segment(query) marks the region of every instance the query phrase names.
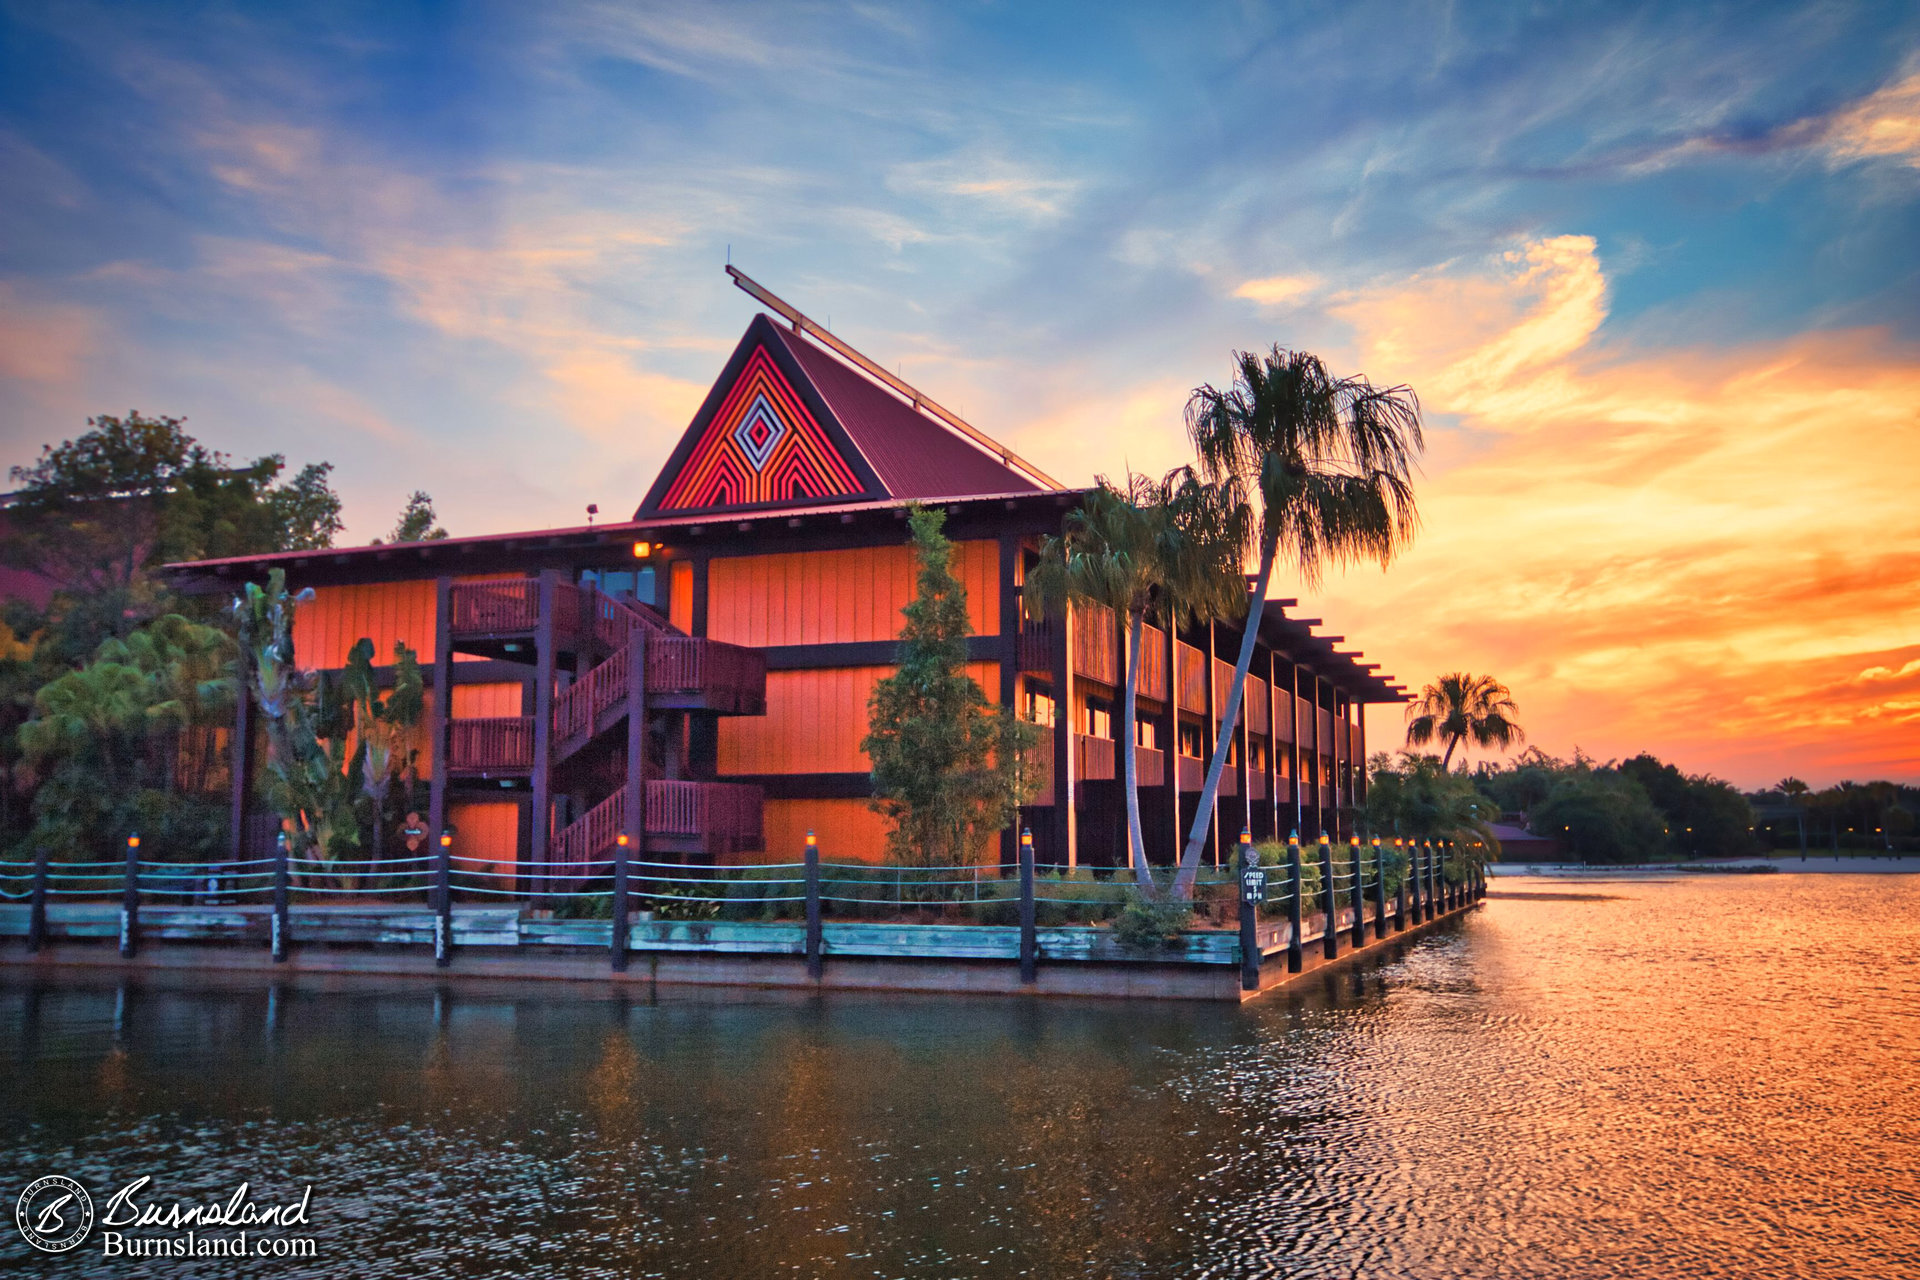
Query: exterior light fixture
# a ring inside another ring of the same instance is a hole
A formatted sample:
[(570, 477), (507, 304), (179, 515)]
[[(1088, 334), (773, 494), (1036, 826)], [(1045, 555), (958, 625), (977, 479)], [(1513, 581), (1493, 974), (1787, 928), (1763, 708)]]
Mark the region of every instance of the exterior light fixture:
[(653, 554), (654, 544), (648, 541), (636, 541), (632, 546), (632, 555), (636, 558), (648, 558)]
[(623, 831), (616, 836), (616, 842), (617, 846), (623, 849), (629, 846), (630, 840), (629, 834)]
[(442, 848), (450, 848), (453, 842), (453, 828), (449, 825), (444, 827), (439, 837), (439, 843)]
[(141, 838), (137, 832), (129, 834), (126, 841), (127, 846), (130, 851), (137, 851), (141, 844)]

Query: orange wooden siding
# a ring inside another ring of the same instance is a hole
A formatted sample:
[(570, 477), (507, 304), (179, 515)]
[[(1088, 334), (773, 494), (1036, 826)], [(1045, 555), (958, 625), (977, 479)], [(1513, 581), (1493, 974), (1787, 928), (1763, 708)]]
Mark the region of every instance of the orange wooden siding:
[(669, 620), (672, 625), (682, 631), (690, 634), (692, 630), (693, 598), (693, 566), (690, 562), (680, 561), (671, 564), (669, 574)]
[(823, 861), (883, 861), (890, 827), (885, 818), (873, 811), (866, 799), (836, 798), (804, 800), (767, 800), (764, 808), (765, 852), (742, 855), (742, 861), (783, 863), (798, 862), (804, 857), (805, 835), (810, 828), (816, 833)]
[[(712, 638), (749, 646), (863, 642), (896, 639), (902, 624), (900, 611), (914, 595), (916, 568), (912, 548), (904, 545), (717, 559), (709, 564), (707, 635)], [(954, 572), (966, 588), (971, 625), (974, 634), (997, 634), (998, 547), (992, 542), (955, 543)]]
[[(767, 713), (761, 717), (726, 717), (719, 721), (719, 770), (720, 775), (869, 771), (872, 763), (858, 745), (868, 732), (867, 707), (874, 683), (895, 671), (891, 666), (862, 667), (768, 672), (767, 679)], [(992, 703), (998, 700), (999, 675), (997, 663), (968, 663), (968, 671)]]
[(484, 866), (471, 862), (454, 862), (456, 868), (492, 877), (492, 884), (463, 876), (454, 878), (456, 888), (478, 883), (485, 887), (511, 888), (516, 874), (519, 826), (519, 804), (511, 802), (449, 802), (448, 817), (456, 832), (451, 852), (457, 857), (480, 859), (489, 865)]
[(320, 587), (314, 598), (296, 611), (294, 629), (296, 661), (305, 668), (326, 669), (344, 667), (351, 647), (361, 637), (371, 638), (375, 646), (374, 661), (378, 666), (392, 663), (395, 641), (403, 641), (415, 650), (423, 666), (432, 664), (435, 647), (436, 590), (432, 579), (384, 583)]
[(458, 719), (517, 716), (525, 714), (522, 705), (522, 685), (516, 681), (495, 683), (459, 684), (453, 686), (451, 708), (452, 717)]

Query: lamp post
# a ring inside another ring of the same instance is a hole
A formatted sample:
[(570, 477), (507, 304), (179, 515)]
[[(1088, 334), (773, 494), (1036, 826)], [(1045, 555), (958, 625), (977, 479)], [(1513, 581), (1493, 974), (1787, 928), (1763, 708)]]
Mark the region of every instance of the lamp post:
[(126, 837), (126, 853), (119, 951), (122, 958), (131, 958), (137, 950), (138, 915), (140, 903), (139, 882), (139, 853), (141, 838), (136, 831)]
[(629, 851), (631, 835), (623, 830), (617, 834), (613, 873), (610, 946), (610, 965), (615, 972), (626, 971), (628, 960), (629, 874)]
[(452, 918), (451, 908), (450, 855), (454, 832), (450, 824), (443, 828), (438, 838), (434, 872), (434, 896), (436, 912), (434, 928), (435, 966), (444, 968), (450, 965)]

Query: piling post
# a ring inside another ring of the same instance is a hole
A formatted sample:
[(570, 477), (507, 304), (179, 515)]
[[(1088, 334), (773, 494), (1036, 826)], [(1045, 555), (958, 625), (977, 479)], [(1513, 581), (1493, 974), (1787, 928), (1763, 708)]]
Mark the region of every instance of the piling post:
[(1019, 859), (1020, 903), (1019, 910), (1019, 951), (1020, 979), (1023, 984), (1031, 985), (1037, 982), (1037, 928), (1034, 889), (1034, 845), (1030, 828), (1023, 828), (1020, 836)]
[(1434, 840), (1428, 839), (1424, 843), (1427, 909), (1427, 920), (1431, 921), (1437, 918), (1443, 908), (1439, 900), (1439, 881), (1436, 863)]
[(1350, 838), (1350, 848), (1354, 879), (1351, 891), (1353, 944), (1356, 949), (1363, 948), (1367, 942), (1365, 912), (1365, 880), (1363, 868), (1363, 847), (1357, 835)]
[(43, 844), (35, 849), (33, 878), (31, 884), (27, 944), (30, 952), (38, 952), (43, 944), (45, 935), (49, 852)]
[[(1393, 928), (1397, 931), (1404, 931), (1408, 923), (1408, 867), (1401, 864), (1399, 882), (1397, 887)], [(1396, 836), (1394, 844), (1396, 864), (1400, 864), (1403, 848), (1401, 840)]]
[(1260, 868), (1259, 854), (1252, 843), (1250, 829), (1243, 828), (1239, 844), (1241, 883), (1239, 923), (1241, 958), (1241, 986), (1244, 991), (1259, 991), (1262, 954), (1258, 939), (1257, 909), (1264, 901), (1266, 875)]
[(449, 825), (443, 827), (438, 838), (433, 875), (433, 897), (435, 910), (434, 937), (435, 961), (437, 967), (446, 968), (451, 962), (452, 928), (450, 865), (453, 828)]
[(1323, 957), (1329, 961), (1337, 957), (1339, 949), (1337, 918), (1337, 890), (1333, 877), (1332, 849), (1327, 833), (1323, 830), (1319, 838), (1319, 848), (1322, 873), (1322, 891), (1320, 896), (1325, 916), (1323, 928)]
[(126, 860), (123, 881), (123, 904), (120, 926), (119, 953), (122, 958), (132, 958), (137, 952), (138, 918), (140, 903), (139, 876), (139, 851), (141, 839), (137, 832), (129, 835), (126, 841)]
[(275, 844), (270, 919), (270, 952), (272, 960), (277, 963), (286, 961), (290, 935), (290, 864), (287, 832), (283, 829), (278, 833)]
[(1299, 833), (1296, 829), (1290, 835), (1288, 849), (1290, 886), (1288, 962), (1288, 973), (1300, 973), (1303, 968), (1302, 922), (1303, 914), (1303, 873)]
[(610, 919), (610, 965), (613, 972), (624, 972), (628, 965), (630, 898), (630, 866), (629, 853), (632, 842), (632, 833), (623, 830), (617, 834), (614, 855), (612, 895)]
[(823, 974), (823, 934), (821, 900), (821, 876), (817, 838), (814, 831), (809, 829), (806, 836), (804, 856), (805, 926), (805, 956), (808, 979), (819, 982)]
[(1388, 932), (1383, 851), (1379, 836), (1372, 839), (1372, 851), (1374, 856), (1376, 877), (1374, 888), (1375, 926), (1374, 932), (1376, 940), (1384, 939)]

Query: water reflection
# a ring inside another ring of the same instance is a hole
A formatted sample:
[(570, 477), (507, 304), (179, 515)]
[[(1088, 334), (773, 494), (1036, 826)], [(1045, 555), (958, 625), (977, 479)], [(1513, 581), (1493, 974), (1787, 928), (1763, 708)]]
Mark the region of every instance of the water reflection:
[[(229, 983), (197, 977), (114, 985), (71, 980), (0, 986), (0, 1192), (56, 1170), (107, 1188), (148, 1173), (173, 1196), (220, 1196), (245, 1177), (267, 1198), (311, 1180), (322, 1257), (303, 1274), (566, 1274), (1704, 1276), (1893, 1275), (1920, 1253), (1915, 1062), (1920, 1059), (1920, 879), (1821, 877), (1610, 885), (1607, 897), (1509, 896), (1382, 964), (1331, 972), (1287, 997), (1239, 1008), (861, 997), (691, 996), (666, 989), (619, 998), (557, 985)], [(183, 1264), (153, 1262), (151, 1275), (189, 1275)]]

